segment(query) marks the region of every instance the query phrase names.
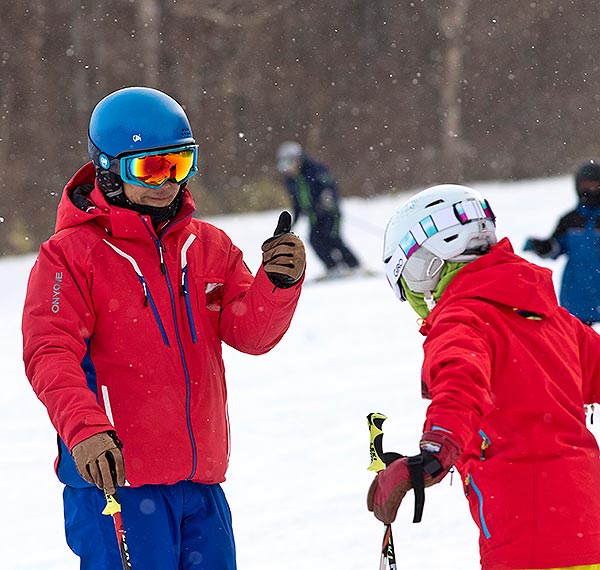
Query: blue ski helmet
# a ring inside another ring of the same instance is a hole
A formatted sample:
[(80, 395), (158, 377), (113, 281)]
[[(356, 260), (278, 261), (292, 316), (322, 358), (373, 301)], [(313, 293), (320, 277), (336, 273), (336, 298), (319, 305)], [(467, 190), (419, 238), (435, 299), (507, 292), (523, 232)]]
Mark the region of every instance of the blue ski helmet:
[(127, 87), (114, 92), (102, 99), (93, 110), (90, 120), (88, 134), (88, 147), (90, 155), (95, 165), (105, 170), (109, 170), (113, 159), (124, 154), (195, 144), (189, 120), (180, 104), (167, 94), (155, 89), (143, 87)]

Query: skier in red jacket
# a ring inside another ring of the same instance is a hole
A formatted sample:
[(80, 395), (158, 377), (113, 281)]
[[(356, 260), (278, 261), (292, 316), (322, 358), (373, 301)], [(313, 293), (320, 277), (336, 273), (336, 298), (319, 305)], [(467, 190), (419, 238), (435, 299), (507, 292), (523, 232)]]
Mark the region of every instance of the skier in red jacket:
[[(388, 280), (398, 298), (408, 301), (422, 319), (421, 332), (424, 336), (423, 395), (430, 400), (418, 457), (397, 459), (377, 475), (368, 493), (368, 507), (382, 522), (391, 523), (404, 496), (420, 480), (426, 487), (440, 481), (454, 464), (461, 475), (473, 519), (480, 529), (481, 562), (483, 570), (570, 568), (600, 569), (600, 462), (597, 442), (586, 426), (585, 405), (600, 401), (600, 336), (557, 304), (550, 271), (532, 264), (515, 254), (507, 238), (496, 244), (495, 219), (487, 201), (469, 187), (442, 184), (420, 192), (398, 209), (385, 230), (384, 259)], [(423, 469), (416, 479), (409, 474), (409, 466), (422, 460)]]
[(66, 541), (88, 570), (112, 570), (122, 566), (112, 519), (102, 514), (103, 492), (112, 493), (118, 488), (132, 567), (145, 570), (234, 569), (236, 565), (230, 510), (220, 485), (224, 480), (230, 452), (222, 342), (249, 354), (263, 354), (275, 346), (288, 329), (299, 297), (305, 266), (304, 245), (289, 229), (290, 215), (282, 213), (274, 235), (263, 244), (263, 263), (254, 278), (242, 260), (242, 253), (219, 228), (193, 218), (194, 204), (185, 182), (197, 172), (197, 147), (184, 109), (170, 96), (151, 88), (131, 87), (110, 94), (95, 106), (89, 125), (89, 148), (92, 161), (81, 168), (66, 186), (58, 210), (55, 234), (43, 244), (30, 276), (23, 317), (24, 359), (28, 377), (59, 435), (58, 475), (64, 486)]

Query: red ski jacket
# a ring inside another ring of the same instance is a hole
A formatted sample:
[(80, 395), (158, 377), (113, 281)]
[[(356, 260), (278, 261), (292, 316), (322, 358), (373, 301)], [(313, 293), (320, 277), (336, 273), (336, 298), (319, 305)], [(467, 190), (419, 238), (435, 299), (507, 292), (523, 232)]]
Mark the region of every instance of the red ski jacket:
[(431, 398), (424, 429), (448, 429), (464, 451), (456, 466), (461, 475), (473, 518), (479, 527), (483, 570), (564, 567), (600, 563), (600, 465), (598, 444), (586, 427), (585, 405), (600, 401), (600, 336), (557, 304), (550, 271), (530, 263), (514, 254), (508, 239), (504, 239), (487, 254), (463, 267), (451, 282), (420, 331), (425, 334), (423, 380), (424, 396)]
[(300, 284), (287, 289), (275, 288), (261, 267), (254, 279), (244, 263), (241, 252), (220, 229), (191, 217), (195, 206), (187, 189), (180, 213), (157, 235), (149, 219), (131, 210), (109, 205), (96, 185), (92, 190), (86, 212), (75, 206), (71, 198), (76, 187), (96, 181), (93, 165), (89, 162), (67, 184), (58, 209), (56, 233), (42, 245), (29, 279), (23, 318), (24, 354), (26, 373), (60, 437), (57, 471), (62, 481), (75, 487), (88, 485), (78, 475), (68, 451), (84, 439), (99, 432), (114, 429), (122, 441), (127, 480), (132, 486), (175, 483), (186, 479), (209, 484), (223, 482), (228, 463), (229, 447), (226, 386), (221, 341), (248, 354), (263, 354), (275, 346), (289, 327), (301, 290)]

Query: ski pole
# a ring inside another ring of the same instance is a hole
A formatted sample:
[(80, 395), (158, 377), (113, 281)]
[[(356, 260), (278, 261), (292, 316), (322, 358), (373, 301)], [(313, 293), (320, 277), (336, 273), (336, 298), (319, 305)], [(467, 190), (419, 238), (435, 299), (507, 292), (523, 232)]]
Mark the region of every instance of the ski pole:
[(106, 501), (106, 507), (103, 509), (102, 514), (112, 516), (119, 548), (123, 570), (133, 570), (130, 559), (128, 547), (126, 540), (126, 535), (121, 516), (121, 506), (118, 497), (117, 492), (115, 487), (115, 492), (112, 494), (107, 493), (104, 489), (104, 493)]
[[(403, 455), (394, 452), (384, 453), (382, 444), (383, 438), (383, 423), (388, 417), (380, 413), (370, 413), (367, 417), (370, 435), (370, 453), (371, 463), (367, 470), (378, 472), (386, 468), (386, 466)], [(385, 570), (387, 561), (390, 570), (397, 570), (396, 562), (391, 524), (385, 524), (385, 529), (382, 543), (379, 570)]]

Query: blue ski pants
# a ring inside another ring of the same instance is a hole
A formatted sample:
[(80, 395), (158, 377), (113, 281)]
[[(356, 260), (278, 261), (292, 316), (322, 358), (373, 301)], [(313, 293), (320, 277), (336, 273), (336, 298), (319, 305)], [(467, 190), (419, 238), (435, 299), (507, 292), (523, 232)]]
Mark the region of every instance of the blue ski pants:
[[(119, 488), (118, 495), (122, 509), (121, 513), (132, 567), (136, 570), (236, 570), (235, 549), (230, 509), (220, 484), (207, 485), (186, 481), (171, 485), (148, 485), (136, 488), (128, 487)], [(66, 537), (68, 545), (81, 560), (80, 570), (115, 570), (122, 567), (114, 524), (111, 516), (101, 514), (106, 504), (103, 493), (95, 487), (75, 488), (66, 486), (63, 493)]]

